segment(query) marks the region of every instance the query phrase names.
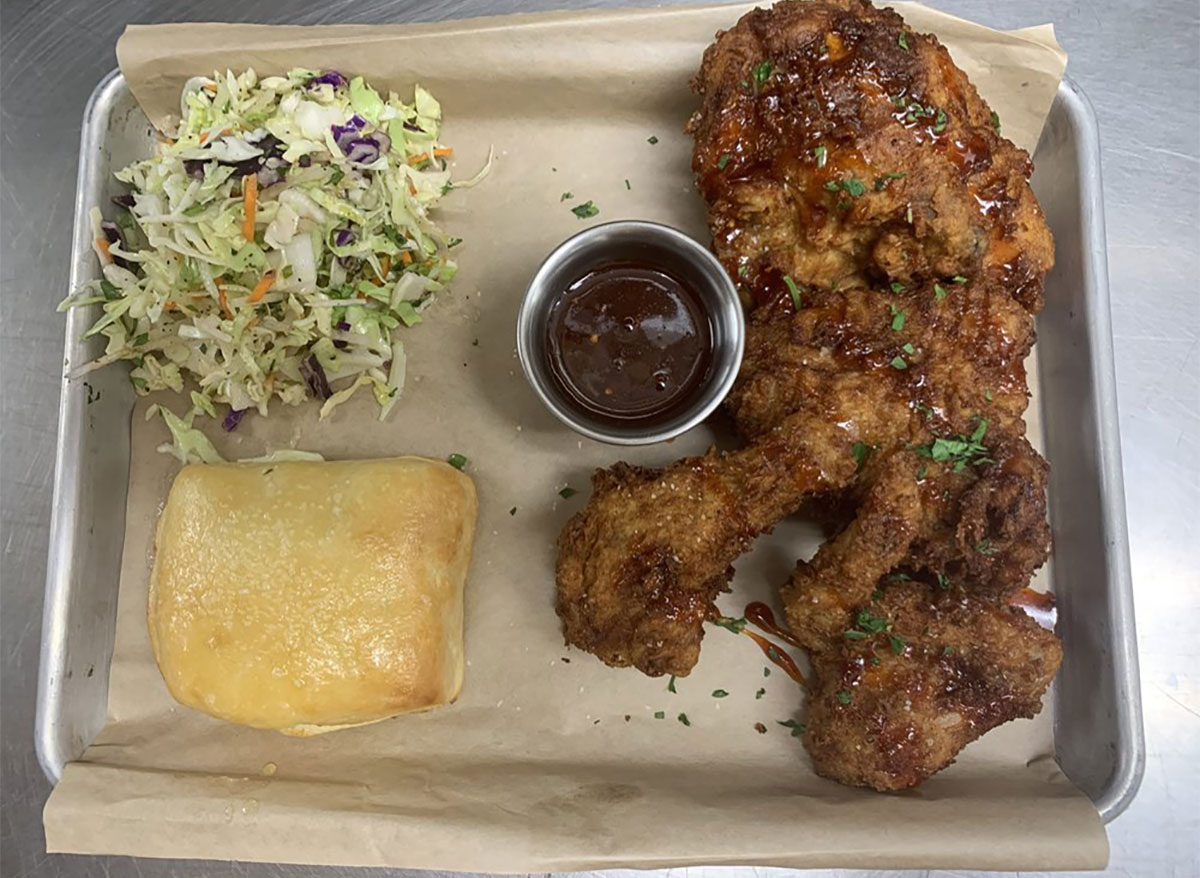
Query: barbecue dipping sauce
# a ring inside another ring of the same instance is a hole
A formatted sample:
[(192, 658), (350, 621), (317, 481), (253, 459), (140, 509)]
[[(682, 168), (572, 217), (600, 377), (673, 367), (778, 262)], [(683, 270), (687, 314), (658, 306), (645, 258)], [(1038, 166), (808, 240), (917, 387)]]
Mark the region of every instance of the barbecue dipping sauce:
[(686, 408), (703, 386), (713, 361), (710, 320), (697, 293), (683, 281), (652, 264), (627, 260), (595, 268), (568, 285), (551, 306), (547, 328), (547, 354), (553, 379), (573, 403), (595, 417), (625, 423), (636, 421), (650, 424), (664, 422)]

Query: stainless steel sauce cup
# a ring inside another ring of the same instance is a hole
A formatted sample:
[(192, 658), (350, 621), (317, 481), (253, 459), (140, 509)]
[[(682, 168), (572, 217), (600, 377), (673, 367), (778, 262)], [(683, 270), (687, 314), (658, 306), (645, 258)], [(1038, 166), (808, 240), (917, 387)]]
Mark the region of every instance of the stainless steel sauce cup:
[[(723, 400), (735, 380), (743, 356), (745, 333), (744, 313), (735, 286), (717, 259), (703, 246), (676, 229), (646, 221), (619, 221), (591, 227), (560, 244), (543, 262), (529, 284), (518, 316), (517, 333), (518, 354), (528, 382), (553, 415), (577, 432), (600, 441), (622, 445), (652, 444), (678, 436), (703, 421)], [(709, 319), (712, 338), (712, 362), (706, 380), (689, 405), (666, 420), (649, 424), (632, 420), (625, 424), (593, 416), (570, 400), (551, 375), (547, 346), (548, 321), (553, 303), (568, 286), (588, 272), (624, 260), (651, 263), (689, 285), (700, 298)]]

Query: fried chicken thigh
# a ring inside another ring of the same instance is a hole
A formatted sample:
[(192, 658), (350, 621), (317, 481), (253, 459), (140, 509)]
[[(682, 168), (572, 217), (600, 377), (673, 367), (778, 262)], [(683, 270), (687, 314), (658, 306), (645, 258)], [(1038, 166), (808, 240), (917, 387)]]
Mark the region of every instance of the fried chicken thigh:
[(912, 32), (894, 11), (859, 0), (788, 1), (748, 13), (708, 49), (693, 84), (703, 101), (688, 127), (697, 140), (692, 163), (701, 193), (710, 204), (709, 221), (716, 253), (749, 297), (769, 298), (782, 289), (782, 275), (825, 289), (876, 285), (886, 280), (904, 283), (985, 273), (1004, 284), (1014, 297), (1033, 310), (1040, 304), (1041, 278), (1053, 261), (1052, 242), (1027, 181), (1032, 167), (1027, 154), (999, 135), (999, 122), (935, 37)]

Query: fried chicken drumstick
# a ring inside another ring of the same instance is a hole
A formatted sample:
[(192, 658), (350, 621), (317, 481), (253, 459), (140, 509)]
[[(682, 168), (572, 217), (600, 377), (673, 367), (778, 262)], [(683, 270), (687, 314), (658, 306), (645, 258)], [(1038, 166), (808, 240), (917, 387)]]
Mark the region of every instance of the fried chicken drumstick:
[(1053, 242), (1029, 185), (1029, 156), (1000, 136), (996, 118), (935, 38), (911, 32), (896, 13), (858, 0), (788, 0), (747, 14), (708, 49), (694, 84), (703, 104), (688, 126), (696, 141), (693, 162), (717, 252), (750, 307), (744, 362), (725, 406), (748, 445), (739, 451), (688, 459), (659, 471), (619, 464), (594, 476), (595, 494), (559, 537), (558, 606), (567, 640), (614, 665), (633, 665), (650, 674), (686, 674), (698, 659), (704, 617), (733, 574), (730, 565), (757, 535), (817, 497), (842, 513), (833, 538), (781, 588), (789, 625), (809, 652), (816, 675), (804, 741), (820, 774), (848, 784), (891, 790), (915, 785), (951, 762), (963, 746), (1002, 722), (1035, 714), (1062, 657), (1058, 640), (1007, 603), (1045, 561), (1051, 544), (1045, 509), (1046, 465), (1024, 438), (1028, 393), (1023, 360), (1031, 352), (1045, 273), (1053, 263)]

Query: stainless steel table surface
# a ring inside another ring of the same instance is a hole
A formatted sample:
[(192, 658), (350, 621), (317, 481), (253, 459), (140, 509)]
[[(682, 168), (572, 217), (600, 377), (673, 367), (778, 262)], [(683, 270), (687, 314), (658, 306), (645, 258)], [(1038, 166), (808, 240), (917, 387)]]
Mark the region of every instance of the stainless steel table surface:
[[(1070, 73), (1096, 105), (1101, 131), (1118, 384), (1148, 752), (1145, 780), (1133, 806), (1110, 826), (1113, 875), (1200, 876), (1200, 400), (1200, 4), (1193, 0), (931, 0), (943, 10), (1001, 28), (1053, 21), (1070, 56)], [(183, 875), (324, 876), (368, 873), (364, 871), (216, 863), (46, 855), (40, 811), (50, 789), (34, 756), (32, 736), (63, 327), (53, 307), (65, 294), (79, 127), (84, 104), (95, 83), (115, 65), (114, 44), (125, 23), (196, 19), (307, 23), (426, 20), (561, 7), (571, 0), (443, 0), (431, 3), (335, 0), (209, 1), (4, 0), (0, 12), (0, 338), (3, 567), (0, 575), (2, 772), (0, 867), (1, 876)], [(686, 869), (734, 878), (750, 869)], [(653, 5), (626, 0), (611, 5)]]

